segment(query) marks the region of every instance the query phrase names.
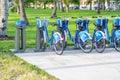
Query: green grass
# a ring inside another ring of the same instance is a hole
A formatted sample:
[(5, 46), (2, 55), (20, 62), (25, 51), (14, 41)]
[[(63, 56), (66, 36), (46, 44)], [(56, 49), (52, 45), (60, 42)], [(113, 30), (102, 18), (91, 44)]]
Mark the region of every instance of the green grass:
[[(5, 41), (0, 41), (0, 80), (58, 80), (52, 76), (51, 76), (42, 70), (37, 68), (36, 66), (29, 64), (21, 59), (17, 57), (12, 53), (9, 50), (9, 49), (14, 48), (14, 40), (8, 40), (10, 41), (3, 40)], [(70, 13), (62, 13), (59, 11), (57, 12), (57, 16), (60, 17), (68, 17), (70, 18), (70, 19), (69, 28), (72, 35), (73, 37), (74, 35), (76, 26), (75, 23), (76, 19), (80, 16), (83, 16), (84, 18), (89, 17), (91, 21), (90, 20), (89, 28), (91, 35), (93, 32), (94, 27), (93, 23), (95, 19), (90, 17), (94, 16), (92, 15), (97, 16), (105, 16), (110, 18), (109, 25), (108, 23), (110, 33), (112, 29), (112, 20), (114, 19), (110, 17), (112, 16), (116, 16), (120, 15), (120, 11), (113, 11), (109, 12), (105, 11), (101, 11), (101, 14), (97, 15), (95, 11), (85, 10), (71, 10)], [(25, 10), (27, 14), (28, 20), (30, 24), (26, 29), (26, 40), (27, 44), (26, 47), (29, 48), (35, 48), (36, 29), (36, 24), (35, 24), (36, 19), (35, 18), (36, 16), (40, 16), (42, 18), (49, 18), (52, 12), (52, 10), (48, 9), (45, 10), (41, 9), (35, 10), (31, 8)], [(19, 21), (19, 15), (15, 13), (9, 12), (8, 31), (8, 36), (15, 36), (15, 32), (16, 28), (15, 23), (18, 19)], [(56, 21), (55, 17), (54, 19), (50, 19), (49, 22), (48, 28), (49, 36), (51, 33), (51, 27), (52, 29), (51, 23), (56, 22)], [(69, 39), (68, 41), (68, 45), (73, 45), (73, 44)], [(72, 18), (69, 17), (75, 17), (77, 18)]]
[(37, 68), (36, 66), (29, 64), (21, 59), (20, 59), (13, 54), (8, 51), (7, 52), (5, 48), (4, 52), (2, 49), (2, 52), (0, 54), (0, 80), (57, 80), (55, 77), (51, 76), (47, 73), (42, 70)]

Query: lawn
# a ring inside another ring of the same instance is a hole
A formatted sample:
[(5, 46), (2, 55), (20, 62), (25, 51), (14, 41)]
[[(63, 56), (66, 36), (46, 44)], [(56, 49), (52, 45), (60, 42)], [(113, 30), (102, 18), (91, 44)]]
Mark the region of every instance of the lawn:
[[(40, 69), (39, 69), (35, 66), (28, 63), (17, 57), (12, 53), (9, 50), (9, 49), (14, 48), (14, 40), (8, 40), (10, 41), (5, 40), (4, 41), (0, 41), (0, 80), (57, 80), (56, 78), (52, 76)], [(83, 18), (89, 17), (88, 18), (90, 19), (89, 30), (91, 34), (93, 33), (94, 25), (93, 25), (95, 18), (92, 18), (92, 16), (97, 16), (97, 17), (101, 16), (105, 17), (109, 17), (109, 22), (108, 27), (109, 25), (109, 30), (111, 33), (112, 27), (112, 21), (114, 18), (110, 16), (120, 16), (120, 11), (110, 11), (112, 12), (105, 11), (101, 11), (101, 14), (97, 15), (95, 11), (85, 10), (70, 10), (70, 12), (68, 13), (61, 13), (61, 11), (57, 11), (57, 16), (65, 18), (65, 17), (70, 18), (69, 28), (71, 32), (72, 36), (74, 36), (75, 30), (76, 27), (75, 22), (78, 17), (83, 16)], [(52, 12), (53, 11), (49, 9), (43, 10), (44, 9), (39, 9), (35, 10), (31, 8), (27, 8), (26, 11), (29, 23), (30, 23), (28, 27), (27, 25), (26, 32), (26, 43), (27, 41), (26, 47), (29, 48), (35, 48), (36, 29), (36, 21), (35, 17), (38, 16), (42, 18), (49, 18)], [(8, 25), (8, 36), (15, 36), (15, 31), (16, 29), (15, 22), (19, 20), (19, 14), (13, 13), (14, 12), (9, 12)], [(55, 23), (56, 22), (56, 18), (54, 18), (49, 20), (48, 29), (49, 34), (50, 36), (52, 25), (51, 27), (51, 23)], [(69, 39), (68, 41), (68, 45), (73, 45), (73, 44)]]

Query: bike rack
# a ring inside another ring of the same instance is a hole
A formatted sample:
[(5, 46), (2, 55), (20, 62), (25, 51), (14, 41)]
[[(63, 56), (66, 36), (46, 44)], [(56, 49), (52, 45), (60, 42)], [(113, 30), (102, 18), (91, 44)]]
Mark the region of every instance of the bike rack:
[(24, 21), (17, 21), (16, 24), (16, 29), (15, 42), (15, 52), (24, 52), (26, 48), (26, 36), (25, 35), (26, 31), (25, 30), (26, 26), (26, 22)]
[[(39, 19), (41, 18), (37, 19), (36, 23), (37, 25), (36, 38), (36, 47), (34, 51), (36, 52), (41, 51), (40, 46), (40, 28), (45, 30), (43, 26), (48, 25), (48, 20), (46, 19)], [(46, 38), (48, 34), (45, 33)], [(45, 41), (46, 43), (46, 39), (45, 37)]]
[(40, 27), (41, 29), (44, 23), (44, 19), (37, 19), (36, 25), (37, 24), (36, 37), (36, 49), (34, 50), (35, 52), (40, 51)]

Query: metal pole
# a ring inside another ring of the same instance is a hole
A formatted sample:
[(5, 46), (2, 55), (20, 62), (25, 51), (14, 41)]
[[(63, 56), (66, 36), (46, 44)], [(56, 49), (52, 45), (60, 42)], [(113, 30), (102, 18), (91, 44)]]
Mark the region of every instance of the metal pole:
[(21, 45), (20, 49), (23, 50), (23, 28), (19, 29), (21, 30), (21, 37), (20, 35), (21, 39)]

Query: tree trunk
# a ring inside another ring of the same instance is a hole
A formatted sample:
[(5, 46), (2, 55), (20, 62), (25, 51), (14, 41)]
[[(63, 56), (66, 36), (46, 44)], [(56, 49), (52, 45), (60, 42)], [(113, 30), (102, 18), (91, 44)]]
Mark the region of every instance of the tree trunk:
[(6, 0), (0, 0), (0, 8), (1, 12), (0, 17), (0, 36), (7, 36), (7, 31), (8, 17), (8, 1)]
[(17, 15), (18, 14), (20, 13), (20, 9), (19, 4), (16, 8)]
[(59, 0), (57, 1), (58, 5), (58, 10), (60, 10), (60, 1)]
[(81, 9), (81, 0), (79, 0), (79, 9)]
[(105, 11), (106, 10), (105, 5), (105, 3), (103, 3), (103, 10)]
[(92, 10), (94, 10), (94, 1), (92, 1)]
[(61, 0), (61, 11), (64, 12), (63, 1), (64, 0)]
[(98, 0), (98, 5), (96, 13), (99, 14), (100, 14), (100, 0)]
[(70, 0), (66, 0), (66, 4), (65, 2), (66, 6), (66, 12), (69, 13), (69, 4)]
[(110, 2), (108, 0), (108, 12), (110, 12)]
[(35, 9), (37, 9), (37, 0), (35, 0), (34, 10)]
[(44, 0), (44, 9), (46, 9), (46, 0)]
[(25, 21), (26, 21), (27, 25), (29, 24), (26, 16), (24, 5), (24, 0), (19, 0), (20, 10), (20, 20)]
[(66, 7), (66, 12), (69, 13), (69, 4), (67, 4)]
[(54, 5), (52, 14), (51, 18), (56, 17), (57, 17), (56, 10), (57, 10), (57, 6), (56, 5), (57, 1), (55, 0), (53, 1), (53, 5)]
[(89, 10), (92, 10), (92, 2), (90, 2), (90, 6)]

